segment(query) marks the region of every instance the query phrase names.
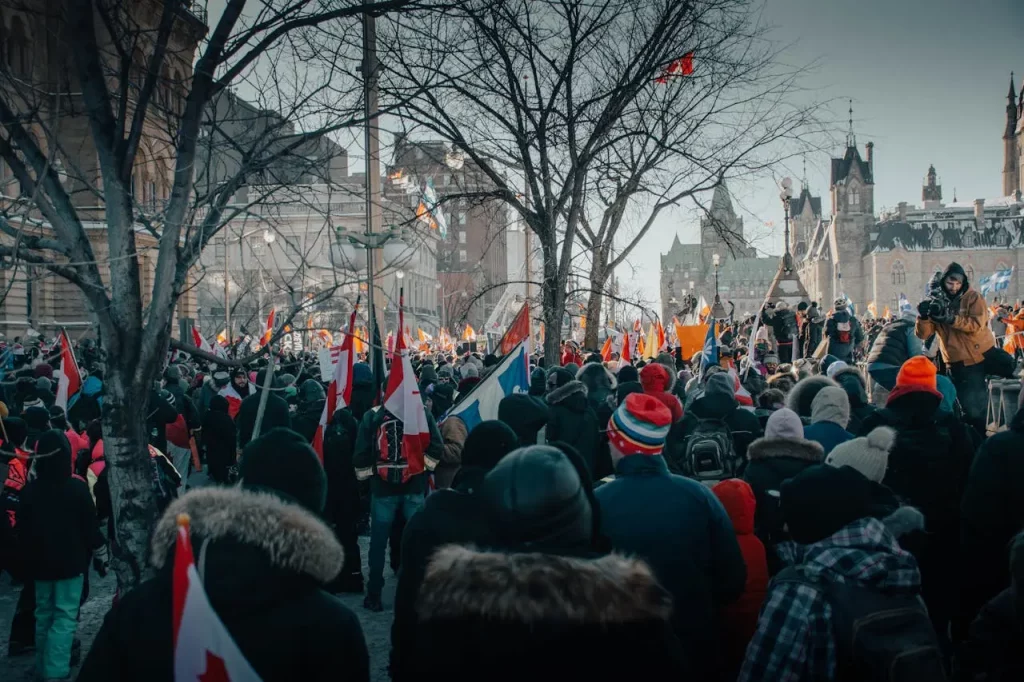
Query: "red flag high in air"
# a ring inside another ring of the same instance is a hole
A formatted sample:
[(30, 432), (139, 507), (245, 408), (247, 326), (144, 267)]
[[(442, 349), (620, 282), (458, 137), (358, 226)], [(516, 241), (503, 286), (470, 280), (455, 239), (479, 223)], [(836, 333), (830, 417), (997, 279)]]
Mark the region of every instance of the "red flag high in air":
[(690, 51), (683, 55), (681, 58), (671, 61), (661, 74), (653, 80), (658, 84), (667, 84), (669, 77), (683, 77), (692, 75), (694, 71), (693, 60), (694, 52)]
[(72, 345), (66, 331), (62, 329), (60, 334), (61, 356), (61, 374), (58, 385), (55, 404), (67, 412), (69, 399), (80, 391), (82, 384), (81, 374), (73, 350)]
[(260, 346), (265, 346), (269, 344), (273, 335), (276, 310), (272, 308), (268, 316), (264, 331), (260, 341)]
[(351, 401), (353, 368), (354, 360), (354, 345), (355, 323), (358, 304), (358, 300), (351, 314), (348, 330), (342, 342), (334, 368), (334, 373), (328, 388), (324, 409), (318, 426), (313, 439), (313, 446), (323, 465), (323, 455), (324, 439), (327, 427), (331, 422), (336, 411), (349, 405)]

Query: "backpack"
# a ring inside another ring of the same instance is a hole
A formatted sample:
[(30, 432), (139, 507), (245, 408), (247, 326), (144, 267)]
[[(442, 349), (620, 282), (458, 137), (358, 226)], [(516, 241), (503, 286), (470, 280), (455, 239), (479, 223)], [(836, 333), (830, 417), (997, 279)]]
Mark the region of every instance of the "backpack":
[(698, 419), (697, 426), (687, 440), (684, 461), (688, 476), (699, 482), (709, 485), (735, 476), (736, 464), (736, 455), (731, 430), (724, 420), (713, 418)]
[(404, 431), (403, 422), (385, 408), (381, 407), (376, 434), (376, 450), (378, 454), (378, 460), (375, 467), (378, 475), (385, 481), (392, 484), (401, 484), (407, 479), (406, 475), (409, 465), (403, 442)]
[(838, 333), (838, 342), (844, 344), (849, 344), (851, 341), (851, 331), (852, 327), (849, 319), (844, 322), (837, 322), (836, 326)]
[(832, 610), (831, 621), (837, 652), (837, 680), (855, 682), (943, 682), (947, 679), (943, 657), (935, 631), (923, 602), (916, 596), (884, 593), (870, 588), (837, 582), (823, 583), (809, 580), (794, 565), (780, 571), (775, 580), (810, 585), (820, 590)]

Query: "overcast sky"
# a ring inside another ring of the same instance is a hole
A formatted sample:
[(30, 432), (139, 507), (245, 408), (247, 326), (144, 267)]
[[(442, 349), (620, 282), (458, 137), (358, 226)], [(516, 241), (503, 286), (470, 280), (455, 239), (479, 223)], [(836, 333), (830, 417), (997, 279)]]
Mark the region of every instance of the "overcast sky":
[[(942, 181), (944, 201), (951, 201), (954, 186), (959, 200), (1000, 196), (1006, 97), (1011, 70), (1015, 70), (1018, 87), (1024, 74), (1024, 0), (766, 0), (765, 22), (774, 27), (774, 38), (789, 46), (784, 57), (789, 64), (818, 64), (806, 82), (816, 100), (842, 100), (832, 107), (840, 138), (846, 127), (848, 99), (853, 98), (854, 126), (861, 152), (867, 141), (875, 142), (875, 207), (894, 207), (900, 200), (920, 204), (922, 177), (933, 162)], [(782, 253), (782, 209), (772, 177), (732, 188), (748, 228), (761, 234), (755, 244), (763, 253)], [(654, 228), (631, 259), (635, 270), (619, 273), (624, 280), (636, 274), (646, 291), (658, 292), (659, 253), (666, 252), (676, 232), (684, 242), (698, 240), (698, 217), (691, 211), (680, 211)], [(812, 193), (823, 197), (823, 209), (828, 210), (829, 155), (808, 159), (808, 178)], [(800, 162), (777, 169), (777, 177), (791, 174), (799, 190)], [(774, 231), (763, 226), (770, 220), (776, 224)]]

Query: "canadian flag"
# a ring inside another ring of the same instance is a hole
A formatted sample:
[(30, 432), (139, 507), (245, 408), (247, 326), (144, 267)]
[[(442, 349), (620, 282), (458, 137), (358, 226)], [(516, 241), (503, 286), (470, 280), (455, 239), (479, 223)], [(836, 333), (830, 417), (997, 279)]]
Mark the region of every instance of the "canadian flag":
[(626, 366), (631, 364), (631, 345), (629, 332), (627, 331), (623, 333), (622, 340), (622, 346), (620, 352), (620, 357), (619, 368)]
[(327, 426), (331, 423), (334, 413), (350, 404), (351, 399), (354, 356), (354, 343), (356, 308), (351, 313), (348, 330), (341, 344), (334, 367), (334, 373), (328, 388), (324, 409), (312, 443), (322, 465), (324, 460), (324, 439)]
[(195, 566), (189, 531), (189, 516), (181, 513), (177, 519), (177, 529), (172, 592), (174, 647), (174, 677), (176, 682), (260, 682), (260, 677), (246, 659), (210, 604)]
[(66, 331), (62, 329), (60, 333), (61, 357), (61, 373), (58, 385), (55, 404), (67, 412), (69, 399), (80, 391), (82, 384), (81, 374), (73, 350), (72, 345)]
[[(403, 474), (404, 480), (425, 470), (431, 471), (437, 466), (437, 461), (425, 456), (426, 450), (430, 443), (430, 432), (424, 407), (405, 343), (404, 335), (398, 333), (395, 351), (384, 399), (384, 408), (403, 423), (403, 448), (409, 465)], [(400, 296), (399, 321), (399, 329), (404, 328), (404, 297)]]
[(192, 336), (195, 347), (202, 351), (213, 353), (213, 350), (211, 346), (201, 334), (195, 326), (192, 326)]
[(274, 325), (276, 310), (272, 308), (268, 316), (267, 321), (264, 327), (264, 332), (261, 338), (260, 343), (261, 346), (265, 346), (269, 344), (274, 332)]
[[(228, 401), (229, 411), (229, 416), (233, 419), (236, 417), (240, 409), (243, 398), (235, 387), (232, 381), (218, 393)], [(256, 387), (250, 381), (248, 395), (255, 395)]]

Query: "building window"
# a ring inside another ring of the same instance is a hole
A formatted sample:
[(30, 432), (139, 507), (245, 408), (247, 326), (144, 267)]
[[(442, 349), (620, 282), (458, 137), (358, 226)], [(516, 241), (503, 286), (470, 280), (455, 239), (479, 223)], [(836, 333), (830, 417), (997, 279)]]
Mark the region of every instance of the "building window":
[(859, 207), (859, 193), (858, 188), (854, 186), (849, 188), (848, 193), (848, 203), (851, 208), (855, 208)]
[(459, 253), (459, 259), (460, 263), (464, 263), (467, 262), (467, 254), (466, 250), (460, 248)]
[(943, 248), (944, 244), (942, 233), (938, 229), (934, 229), (932, 235), (931, 242), (932, 248), (937, 248), (935, 249)]
[(1007, 247), (1009, 243), (1009, 239), (1007, 234), (1005, 230), (1000, 230), (997, 234), (995, 238), (995, 242), (997, 246), (1003, 247)]
[(972, 265), (968, 264), (965, 269), (965, 272), (968, 282), (974, 282), (975, 273), (974, 269)]
[(963, 238), (963, 246), (966, 248), (975, 248), (975, 235), (973, 229), (969, 229), (965, 231)]
[(214, 243), (214, 254), (215, 260), (220, 261), (225, 260), (226, 254), (225, 244), (222, 240)]
[(905, 284), (906, 282), (906, 277), (905, 268), (901, 261), (895, 261), (892, 266), (891, 278), (892, 284), (896, 285)]
[(458, 240), (460, 244), (466, 244), (466, 234), (468, 234), (464, 231), (459, 231), (458, 234)]
[(464, 212), (459, 212), (458, 215), (458, 224), (461, 225), (465, 225), (466, 223), (467, 218), (467, 214)]

